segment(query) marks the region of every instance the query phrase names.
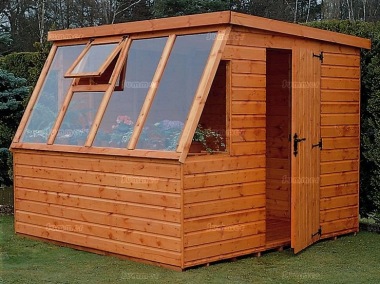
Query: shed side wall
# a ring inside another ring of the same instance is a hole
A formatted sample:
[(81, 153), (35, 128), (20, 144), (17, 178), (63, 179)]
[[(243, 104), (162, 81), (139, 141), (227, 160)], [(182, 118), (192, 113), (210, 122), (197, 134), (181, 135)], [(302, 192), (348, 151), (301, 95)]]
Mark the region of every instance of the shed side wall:
[(15, 196), (15, 231), (19, 233), (75, 245), (85, 248), (99, 250), (180, 267), (182, 247), (181, 240), (181, 168), (180, 164), (140, 159), (101, 156), (77, 155), (18, 150), (14, 152)]
[(321, 153), (321, 201), (320, 205), (321, 211), (320, 217), (322, 229), (322, 237), (327, 237), (358, 230), (359, 222), (358, 214), (359, 186), (360, 130), (360, 55), (359, 50), (351, 49), (341, 53), (335, 52), (325, 52), (321, 72), (321, 136), (323, 140), (323, 149)]

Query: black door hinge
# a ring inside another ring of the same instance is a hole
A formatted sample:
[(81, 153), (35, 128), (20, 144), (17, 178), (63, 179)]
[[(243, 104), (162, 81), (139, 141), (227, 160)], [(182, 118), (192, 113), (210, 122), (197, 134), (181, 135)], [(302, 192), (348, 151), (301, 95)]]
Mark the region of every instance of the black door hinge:
[(318, 235), (321, 236), (322, 234), (322, 229), (320, 226), (318, 230), (316, 233), (312, 234), (312, 237), (314, 237)]
[(313, 57), (315, 57), (319, 58), (322, 63), (323, 63), (324, 57), (324, 53), (322, 52), (319, 54), (314, 54), (313, 52)]
[(321, 137), (319, 143), (315, 144), (312, 145), (312, 148), (319, 147), (321, 149), (323, 149), (323, 140)]

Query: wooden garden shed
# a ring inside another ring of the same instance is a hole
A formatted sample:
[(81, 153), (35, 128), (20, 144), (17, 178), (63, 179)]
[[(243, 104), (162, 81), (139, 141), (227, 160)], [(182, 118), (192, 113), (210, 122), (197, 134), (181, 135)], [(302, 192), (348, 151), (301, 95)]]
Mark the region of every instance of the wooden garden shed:
[[(118, 255), (180, 269), (290, 245), (296, 254), (318, 240), (358, 231), (360, 127), (360, 48), (370, 49), (370, 40), (228, 11), (214, 13), (50, 32), (48, 37), (53, 45), (11, 147), (14, 155), (15, 229), (17, 233), (51, 241), (89, 251)], [(194, 154), (191, 149), (197, 135), (209, 146)]]

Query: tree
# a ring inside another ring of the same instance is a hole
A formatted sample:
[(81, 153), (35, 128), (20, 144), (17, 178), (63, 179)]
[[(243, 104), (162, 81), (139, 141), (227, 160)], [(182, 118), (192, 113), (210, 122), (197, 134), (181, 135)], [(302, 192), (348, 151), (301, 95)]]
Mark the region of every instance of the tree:
[(17, 128), (23, 113), (25, 101), (28, 97), (29, 93), (29, 88), (27, 87), (27, 83), (25, 79), (16, 77), (11, 73), (8, 73), (7, 71), (0, 69), (0, 114), (1, 112), (0, 121), (0, 147), (4, 147), (9, 148), (13, 135)]
[(230, 0), (203, 0), (205, 1), (197, 0), (155, 0), (153, 8), (153, 14), (155, 18), (165, 17), (185, 15), (210, 12), (225, 10), (230, 10)]
[(10, 174), (11, 170), (10, 164), (11, 154), (8, 149), (11, 143), (12, 138), (16, 130), (23, 113), (25, 100), (26, 100), (29, 94), (29, 89), (26, 85), (26, 80), (16, 77), (12, 74), (0, 69), (0, 114), (1, 112), (0, 121), (0, 185), (10, 186), (12, 179)]

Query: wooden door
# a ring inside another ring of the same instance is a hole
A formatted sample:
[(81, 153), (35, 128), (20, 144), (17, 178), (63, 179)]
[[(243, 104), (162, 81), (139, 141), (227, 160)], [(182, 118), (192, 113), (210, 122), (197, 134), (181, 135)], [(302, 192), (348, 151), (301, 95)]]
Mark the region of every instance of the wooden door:
[[(317, 144), (320, 140), (320, 89), (321, 59), (314, 56), (320, 54), (320, 50), (314, 50), (299, 48), (293, 51), (292, 113), (292, 129), (291, 178), (291, 245), (296, 254), (313, 243), (320, 238), (320, 220), (319, 216), (320, 212), (320, 189), (319, 185), (320, 171), (320, 147), (312, 144)], [(299, 143), (295, 143), (295, 139), (299, 139)]]

